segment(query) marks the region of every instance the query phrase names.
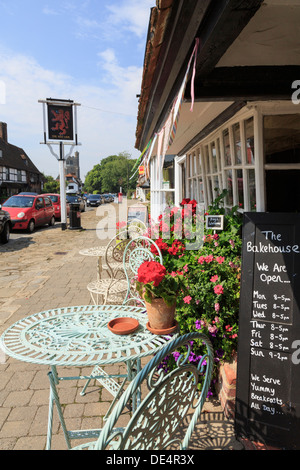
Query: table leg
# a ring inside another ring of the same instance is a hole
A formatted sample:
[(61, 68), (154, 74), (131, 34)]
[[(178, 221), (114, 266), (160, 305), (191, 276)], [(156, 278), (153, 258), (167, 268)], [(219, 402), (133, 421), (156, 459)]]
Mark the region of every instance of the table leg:
[(65, 423), (62, 410), (60, 403), (56, 386), (59, 383), (57, 373), (55, 367), (51, 367), (51, 372), (47, 373), (50, 381), (50, 392), (49, 407), (48, 426), (47, 441), (47, 445), (46, 450), (50, 450), (51, 446), (52, 434), (53, 407), (54, 401), (56, 406), (58, 413), (60, 421), (64, 434), (68, 449), (71, 449), (71, 445), (67, 429)]
[[(136, 360), (131, 360), (127, 361), (127, 370), (128, 380), (131, 381), (135, 378), (136, 375), (140, 372), (141, 368), (141, 361), (138, 357)], [(132, 411), (134, 412), (137, 408), (139, 405), (141, 401), (141, 391), (140, 387), (139, 387), (136, 393), (133, 394), (132, 399)]]

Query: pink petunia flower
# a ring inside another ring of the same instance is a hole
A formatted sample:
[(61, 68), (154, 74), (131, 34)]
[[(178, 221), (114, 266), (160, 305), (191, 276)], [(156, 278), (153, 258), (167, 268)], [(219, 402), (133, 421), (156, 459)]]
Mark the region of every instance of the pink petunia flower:
[(212, 282), (216, 282), (218, 279), (218, 275), (215, 275), (211, 277), (210, 281)]
[(216, 261), (220, 264), (221, 264), (225, 261), (225, 257), (219, 256), (217, 258), (216, 256)]
[(192, 299), (192, 297), (191, 296), (187, 296), (183, 298), (184, 303), (189, 304), (190, 304), (190, 303)]
[(219, 284), (214, 287), (214, 291), (217, 295), (222, 294), (223, 294), (224, 290), (222, 285)]

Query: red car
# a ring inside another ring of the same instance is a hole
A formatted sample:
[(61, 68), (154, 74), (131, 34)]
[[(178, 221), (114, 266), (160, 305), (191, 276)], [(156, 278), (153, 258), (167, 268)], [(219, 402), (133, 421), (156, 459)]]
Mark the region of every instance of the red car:
[[(60, 194), (52, 193), (46, 193), (41, 196), (44, 196), (49, 197), (52, 201), (54, 207), (55, 213), (55, 217), (57, 220), (61, 220), (61, 209), (60, 198)], [(67, 204), (66, 206), (67, 210), (67, 216), (69, 215), (70, 207), (68, 203)]]
[(47, 224), (50, 226), (55, 224), (55, 213), (53, 204), (50, 198), (42, 195), (14, 195), (4, 202), (2, 206), (10, 215), (14, 230), (19, 229), (26, 230), (31, 233), (34, 231), (35, 227)]

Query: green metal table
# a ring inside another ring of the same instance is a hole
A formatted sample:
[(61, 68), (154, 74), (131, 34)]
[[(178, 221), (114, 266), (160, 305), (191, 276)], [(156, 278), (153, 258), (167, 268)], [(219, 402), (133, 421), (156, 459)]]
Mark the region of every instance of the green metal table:
[[(141, 358), (151, 355), (159, 351), (166, 343), (170, 339), (170, 335), (160, 336), (152, 334), (146, 327), (147, 319), (145, 308), (126, 305), (88, 305), (86, 306), (73, 306), (45, 311), (31, 315), (15, 323), (4, 332), (0, 339), (0, 346), (7, 355), (21, 361), (49, 366), (50, 392), (47, 440), (47, 449), (51, 448), (53, 409), (55, 402), (68, 448), (71, 448), (70, 439), (86, 437), (81, 431), (67, 431), (56, 387), (60, 380), (96, 379), (102, 382), (117, 399), (124, 384), (120, 386), (114, 379), (118, 377), (123, 377), (123, 383), (127, 380), (131, 380), (139, 370)], [(130, 317), (138, 320), (139, 328), (131, 334), (121, 335), (111, 332), (108, 327), (108, 321), (120, 317)], [(94, 368), (92, 376), (58, 377), (57, 366), (77, 367), (98, 366), (99, 376)], [(127, 365), (127, 372), (123, 375), (111, 375), (104, 373), (102, 366), (123, 362)], [(100, 433), (95, 429), (94, 436)]]

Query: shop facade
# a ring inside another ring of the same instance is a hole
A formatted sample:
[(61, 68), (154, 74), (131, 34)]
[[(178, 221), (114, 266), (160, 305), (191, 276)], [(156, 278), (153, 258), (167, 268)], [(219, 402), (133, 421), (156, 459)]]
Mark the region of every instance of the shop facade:
[[(250, 1), (243, 3), (249, 14), (243, 15), (234, 1), (224, 2), (224, 10), (214, 12), (224, 27), (223, 32), (216, 28), (217, 21), (212, 12), (216, 5), (211, 2), (200, 2), (204, 10), (190, 10), (192, 2), (157, 2), (157, 18), (152, 11), (148, 29), (164, 26), (164, 36), (160, 46), (155, 49), (153, 37), (149, 37), (146, 49), (143, 81), (137, 129), (137, 147), (142, 151), (148, 140), (164, 131), (169, 137), (170, 127), (169, 118), (172, 112), (172, 105), (180, 89), (187, 62), (192, 60), (176, 126), (176, 133), (168, 146), (159, 144), (159, 138), (141, 163), (148, 167), (151, 196), (151, 214), (155, 220), (168, 204), (178, 205), (183, 198), (195, 199), (207, 208), (222, 191), (226, 189), (225, 208), (237, 207), (240, 212), (298, 212), (300, 208), (299, 186), (300, 178), (300, 105), (297, 96), (297, 79), (300, 75), (298, 53), (300, 41), (295, 33), (295, 29), (300, 20), (300, 1), (288, 2), (269, 0), (264, 2)], [(190, 47), (183, 52), (179, 47), (176, 55), (170, 44), (175, 41), (180, 30), (183, 34), (184, 26), (178, 18), (171, 28), (165, 16), (168, 10), (170, 23), (175, 11), (179, 14), (186, 13), (186, 22), (190, 27)], [(240, 20), (239, 29), (234, 25), (231, 32), (232, 16)], [(209, 57), (208, 51), (213, 42), (219, 45), (219, 51), (215, 47)], [(192, 58), (193, 45), (199, 39), (199, 48)], [(156, 65), (151, 69), (150, 57), (156, 55)], [(152, 78), (151, 87), (143, 89), (143, 85)], [(159, 74), (158, 64), (165, 64)], [(281, 26), (281, 17), (288, 22)], [(282, 35), (284, 27), (287, 36)], [(204, 34), (205, 27), (209, 33)], [(192, 39), (193, 27), (195, 34)]]

